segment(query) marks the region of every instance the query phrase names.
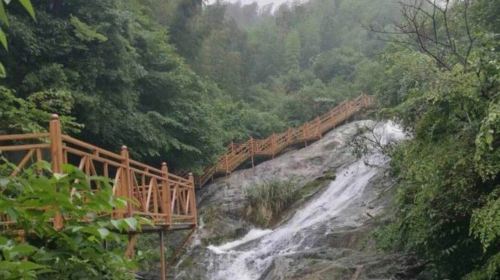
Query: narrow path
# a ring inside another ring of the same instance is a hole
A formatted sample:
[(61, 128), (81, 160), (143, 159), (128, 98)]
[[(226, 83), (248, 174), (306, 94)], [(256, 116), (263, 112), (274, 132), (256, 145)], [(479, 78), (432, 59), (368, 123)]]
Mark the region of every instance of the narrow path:
[(354, 99), (345, 101), (326, 113), (306, 123), (299, 127), (290, 128), (286, 131), (281, 133), (274, 133), (266, 139), (258, 139), (250, 138), (247, 142), (239, 144), (231, 143), (224, 154), (220, 157), (216, 164), (206, 168), (201, 176), (197, 177), (195, 180), (197, 187), (202, 187), (210, 180), (219, 174), (229, 174), (246, 161), (251, 160), (253, 165), (255, 156), (261, 156), (273, 158), (287, 147), (297, 144), (302, 143), (306, 145), (321, 138), (323, 134), (336, 127), (360, 111), (370, 107), (374, 104), (374, 97), (366, 95), (362, 95)]

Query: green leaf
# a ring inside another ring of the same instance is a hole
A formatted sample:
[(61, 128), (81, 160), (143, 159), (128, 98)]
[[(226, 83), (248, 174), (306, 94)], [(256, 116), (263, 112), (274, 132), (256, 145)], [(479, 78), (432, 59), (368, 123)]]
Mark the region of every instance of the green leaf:
[(2, 29), (0, 27), (0, 42), (5, 49), (8, 50), (7, 38), (6, 35)]
[(75, 35), (80, 39), (86, 42), (96, 41), (101, 42), (105, 42), (109, 39), (108, 38), (102, 34), (96, 31), (96, 28), (92, 27), (81, 21), (76, 17), (72, 16), (70, 18), (70, 23), (74, 26), (75, 30)]
[(0, 186), (1, 188), (5, 188), (8, 184), (10, 181), (8, 178), (0, 178)]
[(28, 261), (23, 261), (22, 263), (21, 261), (19, 268), (23, 270), (37, 270), (45, 268), (45, 266), (41, 265)]
[(53, 175), (56, 180), (61, 180), (63, 178), (67, 177), (67, 174), (59, 173), (54, 173)]
[(0, 3), (0, 21), (6, 25), (8, 26), (9, 24), (8, 18), (6, 13), (4, 4), (1, 0)]
[(137, 220), (134, 218), (127, 218), (123, 220), (127, 223), (127, 224), (131, 230), (137, 230)]
[(11, 253), (16, 253), (21, 255), (24, 256), (28, 255), (36, 251), (37, 249), (37, 248), (27, 244), (19, 244), (21, 245), (14, 246), (11, 251)]
[(35, 16), (35, 12), (30, 0), (19, 0), (19, 1), (21, 4), (26, 10), (34, 20), (36, 20)]
[(108, 229), (104, 228), (99, 228), (98, 231), (99, 233), (101, 238), (104, 239), (108, 236), (109, 236), (110, 232)]
[(79, 231), (84, 227), (80, 226), (76, 226), (71, 229), (72, 232), (78, 232)]
[(119, 224), (121, 224), (119, 220), (111, 220), (111, 223), (115, 229), (120, 230), (121, 230), (121, 225)]

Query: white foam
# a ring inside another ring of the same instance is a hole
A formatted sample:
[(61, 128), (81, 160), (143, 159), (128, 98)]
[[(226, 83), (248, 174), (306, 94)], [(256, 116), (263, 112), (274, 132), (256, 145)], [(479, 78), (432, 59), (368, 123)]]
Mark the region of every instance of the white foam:
[[(262, 274), (271, 264), (276, 257), (297, 252), (310, 247), (310, 230), (322, 227), (330, 228), (349, 225), (356, 226), (359, 219), (351, 214), (343, 214), (344, 210), (354, 203), (359, 201), (368, 183), (379, 171), (376, 166), (384, 165), (389, 159), (375, 150), (371, 154), (337, 171), (336, 178), (321, 195), (298, 210), (291, 219), (274, 230), (253, 229), (241, 239), (229, 242), (220, 246), (209, 246), (208, 248), (216, 254), (210, 266), (213, 270), (209, 278), (217, 280), (228, 280), (237, 279), (246, 280), (259, 279)], [(374, 131), (383, 145), (396, 141), (405, 137), (401, 129), (392, 122), (388, 122), (377, 127)], [(369, 162), (368, 166), (365, 162)]]
[(241, 239), (230, 242), (227, 243), (221, 246), (215, 246), (211, 245), (207, 247), (209, 249), (218, 254), (221, 254), (242, 244), (244, 244), (261, 237), (272, 232), (272, 230), (252, 229), (243, 237)]

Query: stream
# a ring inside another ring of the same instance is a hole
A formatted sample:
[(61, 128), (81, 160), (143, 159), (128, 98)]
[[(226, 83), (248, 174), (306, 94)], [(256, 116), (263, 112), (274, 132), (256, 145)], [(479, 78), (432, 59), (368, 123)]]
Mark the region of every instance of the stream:
[[(370, 180), (379, 172), (380, 168), (387, 165), (389, 158), (380, 153), (376, 148), (370, 147), (369, 153), (356, 161), (337, 170), (336, 177), (323, 192), (308, 201), (304, 206), (297, 210), (291, 218), (274, 229), (252, 229), (243, 238), (217, 246), (211, 246), (207, 248), (213, 252), (213, 257), (208, 265), (210, 274), (209, 279), (220, 280), (231, 280), (235, 279), (246, 280), (260, 279), (266, 272), (277, 257), (284, 256), (311, 249), (317, 244), (317, 236), (326, 235), (338, 228), (360, 226), (366, 218), (362, 212), (354, 209), (361, 202), (363, 193), (369, 184)], [(376, 127), (374, 137), (383, 145), (399, 140), (405, 137), (400, 128), (391, 122), (387, 122)]]

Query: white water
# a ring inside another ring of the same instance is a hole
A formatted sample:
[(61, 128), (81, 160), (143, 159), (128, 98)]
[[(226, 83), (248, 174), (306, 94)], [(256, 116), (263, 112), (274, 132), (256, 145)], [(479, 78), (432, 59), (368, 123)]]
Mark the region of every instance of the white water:
[[(327, 229), (332, 229), (344, 226), (355, 226), (359, 225), (362, 213), (347, 213), (346, 209), (360, 200), (363, 193), (369, 182), (380, 170), (375, 166), (381, 166), (387, 164), (388, 158), (373, 150), (371, 154), (339, 170), (335, 179), (323, 193), (296, 212), (294, 216), (288, 221), (274, 230), (266, 230), (254, 229), (241, 239), (218, 246), (208, 246), (215, 255), (210, 265), (211, 274), (209, 278), (217, 280), (252, 280), (259, 279), (263, 272), (271, 265), (273, 260), (278, 256), (295, 253), (309, 248), (311, 236), (314, 232), (328, 233)], [(397, 126), (389, 122), (376, 127), (375, 132), (382, 145), (404, 138), (404, 134)]]

